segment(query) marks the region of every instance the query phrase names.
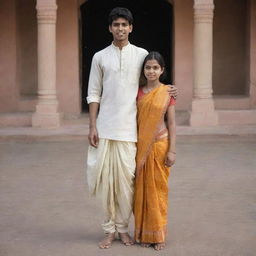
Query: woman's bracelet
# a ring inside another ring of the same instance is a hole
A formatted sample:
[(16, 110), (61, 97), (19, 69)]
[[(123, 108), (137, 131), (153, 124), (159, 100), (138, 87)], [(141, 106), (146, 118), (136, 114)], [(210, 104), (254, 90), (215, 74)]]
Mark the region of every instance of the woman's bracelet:
[(172, 151), (167, 152), (170, 153), (176, 154), (176, 152)]

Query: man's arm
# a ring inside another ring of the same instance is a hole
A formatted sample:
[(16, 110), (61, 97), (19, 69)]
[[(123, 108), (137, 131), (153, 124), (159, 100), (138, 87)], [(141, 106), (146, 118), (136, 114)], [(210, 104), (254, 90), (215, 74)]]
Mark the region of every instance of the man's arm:
[(98, 146), (98, 141), (99, 141), (97, 128), (96, 125), (96, 121), (98, 113), (99, 106), (101, 98), (102, 88), (102, 70), (100, 67), (97, 55), (94, 55), (92, 62), (89, 79), (88, 90), (88, 94), (87, 101), (89, 105), (89, 132), (88, 139), (91, 146), (96, 147)]
[(98, 134), (96, 126), (96, 121), (99, 107), (99, 103), (95, 102), (93, 102), (89, 104), (89, 122), (90, 120), (89, 128), (89, 132), (88, 139), (91, 146), (96, 147), (98, 146), (98, 140), (99, 142)]

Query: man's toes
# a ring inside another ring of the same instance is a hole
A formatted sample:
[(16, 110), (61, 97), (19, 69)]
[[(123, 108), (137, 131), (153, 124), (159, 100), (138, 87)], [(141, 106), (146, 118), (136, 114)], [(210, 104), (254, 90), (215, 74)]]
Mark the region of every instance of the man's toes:
[(102, 249), (107, 249), (111, 247), (111, 244), (99, 244), (99, 248)]
[(108, 237), (106, 238), (99, 243), (99, 248), (103, 249), (107, 249), (110, 248), (114, 239), (113, 237)]
[(104, 249), (104, 244), (99, 243), (98, 246), (99, 244), (99, 248)]
[(133, 245), (134, 243), (134, 242), (131, 238), (127, 243), (127, 245)]
[(119, 236), (123, 244), (127, 246), (130, 246), (134, 244), (134, 240), (130, 237), (128, 233), (119, 233)]
[(124, 245), (129, 246), (133, 244), (131, 241), (123, 241)]

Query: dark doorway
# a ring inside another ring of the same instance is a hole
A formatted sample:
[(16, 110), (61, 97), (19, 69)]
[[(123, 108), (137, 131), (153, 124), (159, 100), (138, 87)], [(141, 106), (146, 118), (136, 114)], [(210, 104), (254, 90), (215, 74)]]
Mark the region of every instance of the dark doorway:
[(138, 0), (134, 1), (124, 0), (89, 0), (80, 7), (81, 14), (82, 38), (82, 111), (88, 111), (88, 106), (86, 102), (88, 82), (89, 75), (92, 57), (98, 51), (109, 45), (112, 41), (112, 36), (108, 30), (108, 15), (112, 8), (119, 6), (130, 9), (134, 17), (134, 29), (130, 36), (129, 41), (133, 44), (151, 51), (153, 50), (158, 51), (162, 54), (165, 60), (167, 73), (166, 83), (172, 83), (172, 44), (173, 40), (172, 36), (173, 24), (173, 6), (165, 0)]

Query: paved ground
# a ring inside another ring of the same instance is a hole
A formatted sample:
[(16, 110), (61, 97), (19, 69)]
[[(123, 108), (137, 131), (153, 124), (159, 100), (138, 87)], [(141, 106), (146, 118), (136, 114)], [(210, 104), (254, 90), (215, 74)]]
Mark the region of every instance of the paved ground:
[(43, 141), (24, 137), (18, 141), (13, 139), (0, 141), (0, 256), (69, 256), (112, 255), (143, 255), (200, 256), (256, 256), (256, 135), (250, 136), (178, 136), (178, 160), (172, 171), (170, 179), (169, 208), (169, 232), (166, 249), (160, 253), (155, 252), (152, 248), (148, 249), (136, 245), (131, 247), (124, 247), (117, 241), (110, 250), (101, 250), (97, 248), (97, 242), (102, 236), (100, 225), (101, 219), (100, 207), (95, 199), (89, 196), (85, 180), (85, 167), (87, 143), (84, 137), (69, 138), (61, 141)]

